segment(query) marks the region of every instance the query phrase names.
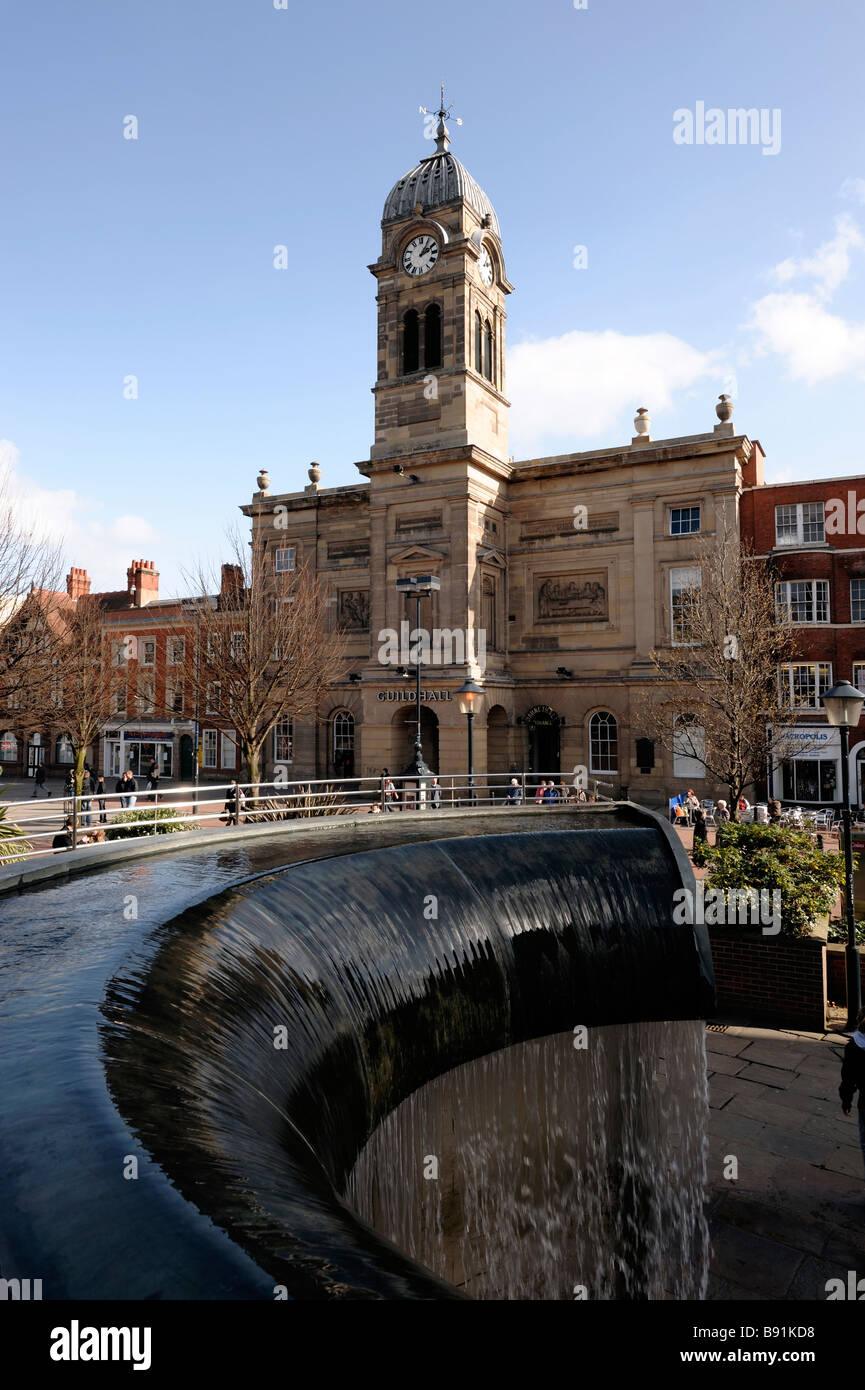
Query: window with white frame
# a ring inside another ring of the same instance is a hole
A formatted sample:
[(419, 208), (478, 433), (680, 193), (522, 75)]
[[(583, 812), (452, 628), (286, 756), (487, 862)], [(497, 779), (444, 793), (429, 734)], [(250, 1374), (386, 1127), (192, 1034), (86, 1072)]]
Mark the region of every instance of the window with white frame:
[(235, 662), (241, 662), (245, 649), (245, 633), (241, 630), (235, 630), (231, 632), (230, 641), (230, 651), (231, 659)]
[(295, 570), (295, 565), (296, 547), (281, 547), (274, 550), (274, 568), (276, 573), (283, 573)]
[(618, 771), (618, 730), (616, 717), (610, 712), (603, 711), (592, 714), (589, 725), (590, 771), (597, 773), (610, 772), (614, 773)]
[(853, 663), (853, 684), (860, 690), (864, 689), (862, 683), (865, 678), (865, 663)]
[(155, 683), (152, 681), (146, 681), (141, 683), (139, 694), (139, 711), (141, 715), (153, 715), (155, 712)]
[(779, 623), (806, 624), (829, 622), (829, 580), (816, 580), (793, 580), (776, 583), (775, 587), (776, 603), (776, 618)]
[(155, 664), (156, 656), (156, 643), (155, 639), (146, 639), (139, 642), (139, 658), (140, 664), (147, 666), (151, 666)]
[(797, 662), (779, 666), (779, 706), (797, 709), (820, 709), (822, 694), (832, 686), (832, 663), (809, 663)]
[(334, 716), (333, 725), (333, 756), (335, 765), (354, 751), (355, 723), (354, 717), (349, 711), (341, 711)]
[(125, 685), (116, 689), (114, 693), (113, 704), (113, 711), (115, 715), (125, 715), (127, 707), (127, 691)]
[(125, 638), (118, 640), (113, 640), (111, 644), (111, 664), (116, 667), (125, 664), (127, 659), (127, 640)]
[(686, 714), (675, 717), (673, 734), (673, 772), (675, 777), (690, 780), (705, 778), (705, 729), (697, 723), (693, 716)]
[(777, 546), (813, 544), (823, 542), (825, 538), (824, 503), (820, 501), (783, 504), (775, 506), (775, 537)]
[(0, 762), (12, 762), (17, 761), (18, 753), (18, 745), (15, 733), (11, 730), (5, 730), (0, 737)]
[(221, 683), (217, 681), (207, 682), (205, 696), (205, 713), (219, 713), (221, 693)]
[(671, 507), (669, 517), (669, 532), (671, 536), (694, 534), (700, 532), (700, 505), (695, 505), (686, 507)]
[(228, 730), (221, 733), (221, 766), (227, 770), (234, 770), (237, 765), (237, 748), (234, 730)]
[(289, 718), (279, 721), (274, 727), (274, 763), (291, 763), (293, 759), (293, 720)]
[(850, 605), (852, 622), (865, 622), (865, 579), (851, 579), (850, 584)]
[(173, 713), (182, 715), (184, 706), (184, 682), (182, 678), (177, 677), (168, 683), (166, 692), (168, 709)]
[(217, 768), (217, 739), (218, 737), (216, 729), (204, 729), (202, 733), (202, 759), (204, 768)]
[(186, 648), (186, 641), (184, 637), (169, 637), (167, 644), (167, 661), (169, 665), (176, 666), (185, 664)]
[(691, 617), (693, 605), (701, 586), (701, 571), (699, 567), (671, 568), (670, 577), (671, 638), (674, 645), (689, 645), (694, 641), (691, 635)]

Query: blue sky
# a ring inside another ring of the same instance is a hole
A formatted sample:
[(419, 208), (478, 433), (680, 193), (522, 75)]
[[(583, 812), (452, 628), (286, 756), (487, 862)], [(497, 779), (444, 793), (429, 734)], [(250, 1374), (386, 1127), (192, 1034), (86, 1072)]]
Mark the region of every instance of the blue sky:
[[(861, 66), (865, 21), (859, 0), (732, 0), (722, 7), (707, 0), (611, 0), (468, 3), (431, 9), (385, 0), (358, 5), (274, 7), (274, 0), (151, 0), (145, 5), (44, 3), (8, 8), (3, 26), (0, 407), (2, 453), (48, 526), (66, 531), (66, 561), (88, 568), (100, 587), (122, 587), (129, 558), (155, 559), (168, 593), (198, 557), (215, 557), (264, 465), (276, 491), (303, 487), (310, 460), (321, 462), (324, 486), (353, 481), (372, 441), (376, 284), (366, 268), (379, 254), (381, 207), (392, 184), (430, 149), (417, 107), (434, 103), (442, 76), (464, 125), (450, 124), (454, 150), (495, 203), (510, 277), (508, 361), (512, 451), (517, 458), (628, 442), (637, 405), (650, 408), (654, 438), (711, 429), (719, 392), (736, 395), (735, 425), (765, 446), (768, 480), (861, 472), (865, 364), (865, 117)], [(705, 107), (781, 110), (781, 151), (767, 156), (759, 144), (675, 144), (673, 113)], [(290, 269), (274, 270), (273, 247), (288, 246)], [(139, 139), (123, 139), (124, 116), (138, 117)], [(138, 399), (124, 399), (124, 378), (138, 377)], [(574, 268), (574, 247), (587, 247), (587, 268)]]

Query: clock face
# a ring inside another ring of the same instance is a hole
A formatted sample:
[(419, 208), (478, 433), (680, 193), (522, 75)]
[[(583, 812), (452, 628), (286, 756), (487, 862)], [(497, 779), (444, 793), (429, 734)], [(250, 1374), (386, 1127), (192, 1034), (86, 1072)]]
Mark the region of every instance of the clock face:
[(478, 262), (481, 277), (485, 285), (490, 286), (492, 283), (494, 274), (492, 261), (488, 249), (484, 246), (481, 250)]
[(403, 255), (403, 267), (407, 274), (414, 276), (419, 276), (430, 270), (437, 261), (439, 252), (438, 245), (434, 237), (428, 234), (422, 234), (412, 239), (405, 248)]

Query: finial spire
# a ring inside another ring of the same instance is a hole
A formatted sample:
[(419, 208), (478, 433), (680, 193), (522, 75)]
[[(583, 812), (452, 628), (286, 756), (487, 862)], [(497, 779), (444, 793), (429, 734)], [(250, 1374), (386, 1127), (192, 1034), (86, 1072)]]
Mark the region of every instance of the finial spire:
[[(421, 107), (420, 112), (426, 116), (437, 115), (439, 119), (436, 131), (436, 153), (444, 153), (449, 149), (450, 143), (449, 132), (445, 122), (452, 115), (453, 103), (446, 106), (443, 80), (440, 85), (440, 105), (437, 112), (430, 112), (427, 108)], [(454, 118), (457, 125), (461, 126), (462, 122), (461, 118)]]

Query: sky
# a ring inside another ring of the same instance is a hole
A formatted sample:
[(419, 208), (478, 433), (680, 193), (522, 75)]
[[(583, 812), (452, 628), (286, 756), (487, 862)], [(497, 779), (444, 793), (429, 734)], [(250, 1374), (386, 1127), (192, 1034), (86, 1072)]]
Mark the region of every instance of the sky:
[[(312, 459), (322, 465), (322, 487), (357, 482), (372, 441), (376, 347), (375, 282), (366, 267), (380, 255), (380, 212), (391, 186), (431, 149), (419, 106), (436, 106), (441, 79), (453, 104), (452, 149), (491, 198), (499, 218), (509, 281), (506, 372), (515, 459), (629, 443), (637, 407), (649, 408), (654, 439), (712, 430), (719, 393), (735, 397), (735, 426), (764, 446), (767, 482), (864, 472), (862, 393), (865, 364), (865, 91), (861, 76), (865, 13), (859, 0), (654, 0), (497, 0), (424, 8), (386, 0), (303, 6), (296, 0), (158, 0), (16, 3), (2, 20), (3, 81), (0, 85), (0, 465), (47, 532), (64, 537), (66, 562), (88, 569), (97, 588), (122, 588), (131, 558), (155, 560), (164, 596), (181, 591), (200, 562), (217, 561), (263, 466), (276, 492), (303, 488)], [(763, 113), (756, 131), (741, 131), (726, 113), (741, 107)], [(276, 246), (287, 247), (286, 269), (274, 267)]]

